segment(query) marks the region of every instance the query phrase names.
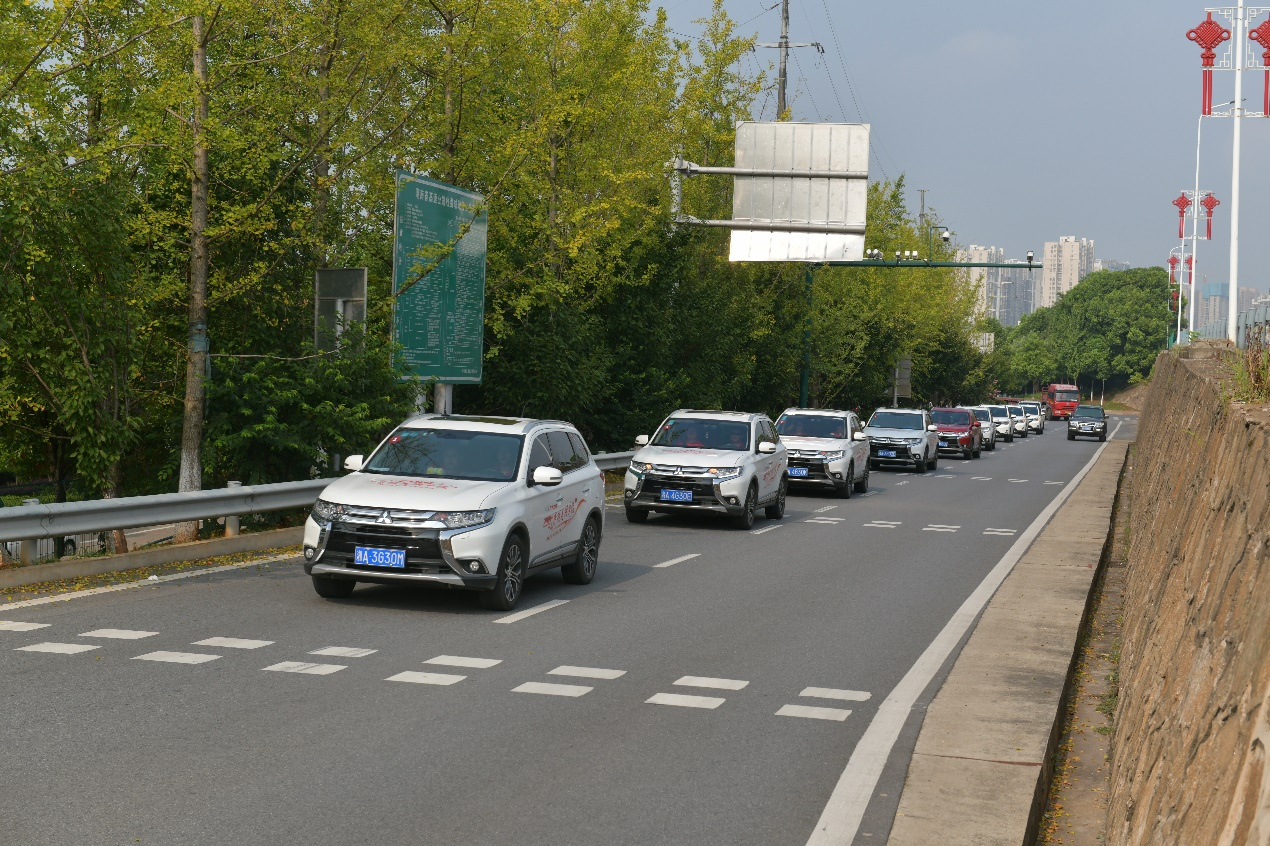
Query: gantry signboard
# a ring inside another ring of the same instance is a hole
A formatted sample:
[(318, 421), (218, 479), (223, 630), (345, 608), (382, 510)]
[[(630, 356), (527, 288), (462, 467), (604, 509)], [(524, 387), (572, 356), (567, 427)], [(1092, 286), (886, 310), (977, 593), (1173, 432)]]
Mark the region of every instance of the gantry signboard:
[(481, 383), (482, 375), (486, 250), (488, 222), (483, 196), (403, 171), (397, 171), (393, 281), (394, 311), (393, 336), (400, 345), (410, 375), (451, 383)]
[[(857, 261), (863, 259), (867, 198), (870, 126), (866, 124), (798, 123), (788, 122), (743, 122), (736, 127), (733, 217), (729, 259), (733, 261)], [(754, 228), (745, 228), (747, 222), (754, 222)]]

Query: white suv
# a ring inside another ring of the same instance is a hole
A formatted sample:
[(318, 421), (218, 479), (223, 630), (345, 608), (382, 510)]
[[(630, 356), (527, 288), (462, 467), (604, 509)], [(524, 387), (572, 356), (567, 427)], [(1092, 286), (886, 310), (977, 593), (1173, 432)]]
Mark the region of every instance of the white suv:
[(938, 453), (938, 430), (928, 411), (921, 409), (879, 408), (871, 416), (864, 431), (871, 441), (871, 454), (870, 461), (875, 468), (891, 466), (912, 466), (915, 472), (922, 473), (937, 469)]
[(319, 596), (333, 598), (348, 597), (357, 582), (435, 584), (478, 590), (484, 607), (510, 611), (520, 599), (524, 578), (536, 571), (559, 567), (566, 582), (587, 585), (596, 573), (604, 516), (604, 482), (583, 439), (574, 427), (564, 422), (485, 417), (423, 415), (413, 416), (401, 425), (363, 463), (362, 456), (349, 456), (344, 467), (355, 472), (326, 486), (305, 523), (304, 566)]
[(805, 485), (831, 489), (844, 498), (849, 498), (853, 492), (864, 493), (868, 490), (870, 469), (868, 440), (863, 433), (863, 425), (853, 412), (837, 410), (790, 408), (784, 411), (776, 422), (777, 431), (788, 452), (788, 477), (791, 485)]
[(682, 410), (675, 411), (663, 422), (651, 440), (642, 434), (635, 440), (639, 447), (625, 476), (624, 502), (627, 519), (638, 524), (646, 521), (650, 512), (710, 511), (729, 515), (736, 527), (748, 529), (753, 525), (757, 508), (764, 507), (768, 518), (779, 519), (785, 514), (787, 453), (770, 418), (763, 414), (721, 411)]

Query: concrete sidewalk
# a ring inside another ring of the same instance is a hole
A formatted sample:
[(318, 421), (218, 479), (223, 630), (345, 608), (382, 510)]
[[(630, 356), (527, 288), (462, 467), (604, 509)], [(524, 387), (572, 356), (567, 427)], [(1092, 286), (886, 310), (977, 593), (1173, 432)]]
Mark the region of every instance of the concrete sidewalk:
[(917, 741), (888, 843), (892, 846), (1018, 846), (1033, 842), (1044, 804), (1065, 704), (1065, 692), (1093, 582), (1109, 532), (1118, 482), (1131, 441), (1109, 441), (1097, 462), (1008, 576), (984, 612), (927, 713)]

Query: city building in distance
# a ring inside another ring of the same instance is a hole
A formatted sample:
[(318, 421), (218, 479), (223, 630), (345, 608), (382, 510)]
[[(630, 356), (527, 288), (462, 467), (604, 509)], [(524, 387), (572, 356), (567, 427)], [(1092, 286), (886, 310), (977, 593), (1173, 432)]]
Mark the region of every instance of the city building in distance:
[(1061, 236), (1057, 242), (1045, 242), (1041, 256), (1044, 267), (1041, 276), (1036, 307), (1051, 307), (1060, 296), (1070, 290), (1082, 279), (1095, 269), (1094, 241), (1073, 236)]

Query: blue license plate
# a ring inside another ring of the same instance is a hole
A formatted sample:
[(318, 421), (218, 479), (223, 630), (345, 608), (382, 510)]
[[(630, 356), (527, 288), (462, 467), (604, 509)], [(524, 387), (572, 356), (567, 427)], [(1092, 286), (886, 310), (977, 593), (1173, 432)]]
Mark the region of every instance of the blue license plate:
[(880, 449), (877, 454), (881, 457), (896, 458), (896, 451), (894, 450)]
[(663, 489), (660, 493), (660, 501), (687, 502), (693, 502), (693, 492), (689, 490), (669, 490)]
[(941, 448), (947, 448), (948, 444), (948, 442), (942, 440), (938, 442), (938, 446)]
[(404, 550), (398, 550), (362, 547), (355, 547), (354, 562), (360, 566), (371, 566), (404, 569), (406, 562), (406, 555)]
[(802, 467), (788, 467), (788, 475), (791, 477), (806, 477), (808, 474), (808, 468)]

